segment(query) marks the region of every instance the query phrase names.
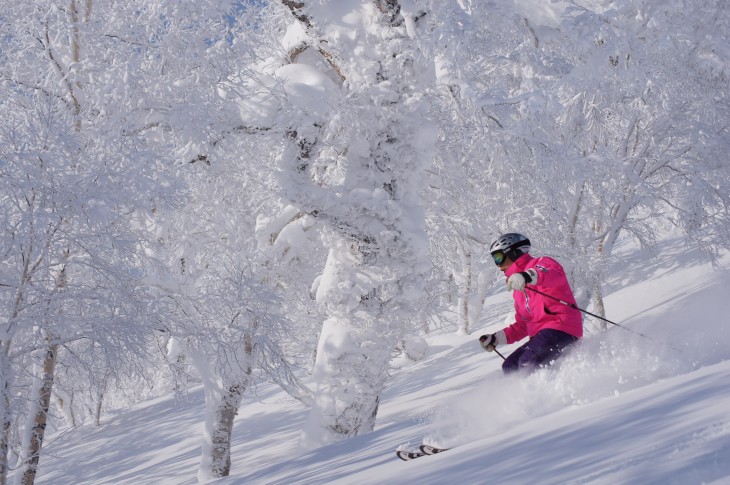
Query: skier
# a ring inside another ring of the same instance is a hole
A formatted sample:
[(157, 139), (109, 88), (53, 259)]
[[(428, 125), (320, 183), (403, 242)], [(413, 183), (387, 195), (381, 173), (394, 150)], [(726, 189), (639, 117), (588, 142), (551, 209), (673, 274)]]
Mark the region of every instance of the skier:
[(497, 345), (511, 344), (529, 336), (529, 340), (505, 359), (502, 368), (505, 374), (521, 370), (531, 372), (542, 366), (550, 364), (561, 355), (566, 348), (583, 336), (582, 316), (579, 310), (563, 304), (552, 298), (546, 297), (532, 290), (536, 290), (561, 300), (575, 305), (575, 299), (562, 266), (550, 257), (533, 257), (529, 254), (530, 240), (520, 233), (507, 233), (496, 239), (490, 247), (490, 252), (495, 263), (504, 273), (508, 290), (512, 290), (515, 304), (515, 322), (493, 334), (482, 335), (479, 339), (481, 346), (487, 351), (493, 351)]

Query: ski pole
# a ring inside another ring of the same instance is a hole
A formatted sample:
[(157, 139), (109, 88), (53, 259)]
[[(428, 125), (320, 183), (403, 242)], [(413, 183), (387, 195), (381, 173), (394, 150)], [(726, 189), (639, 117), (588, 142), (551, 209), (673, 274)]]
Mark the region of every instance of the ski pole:
[(525, 289), (529, 290), (557, 301), (564, 305), (571, 307), (584, 313), (616, 326), (623, 328), (623, 329), (636, 334), (645, 338), (652, 340), (649, 336), (624, 326), (600, 316), (578, 307), (577, 305), (561, 300), (553, 296), (532, 288), (526, 286)]

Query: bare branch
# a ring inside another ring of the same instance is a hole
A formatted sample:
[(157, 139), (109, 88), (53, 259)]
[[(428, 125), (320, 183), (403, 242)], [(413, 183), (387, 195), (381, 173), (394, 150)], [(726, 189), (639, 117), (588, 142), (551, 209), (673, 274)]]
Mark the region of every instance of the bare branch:
[(401, 12), (401, 8), (399, 0), (373, 0), (373, 2), (378, 9), (384, 14), (388, 16), (389, 22), (392, 26), (398, 26), (402, 25), (404, 20), (400, 13)]
[(309, 28), (313, 28), (309, 17), (303, 13), (304, 6), (305, 6), (304, 2), (300, 2), (292, 0), (281, 0), (282, 4), (289, 8), (292, 13), (295, 17)]
[(48, 58), (56, 69), (64, 84), (72, 101), (75, 116), (79, 115), (81, 111), (81, 106), (75, 94), (74, 88), (68, 77), (68, 74), (64, 68), (56, 58), (51, 48), (51, 43), (48, 26), (46, 24), (44, 40), (39, 39), (39, 41), (44, 48), (44, 50)]

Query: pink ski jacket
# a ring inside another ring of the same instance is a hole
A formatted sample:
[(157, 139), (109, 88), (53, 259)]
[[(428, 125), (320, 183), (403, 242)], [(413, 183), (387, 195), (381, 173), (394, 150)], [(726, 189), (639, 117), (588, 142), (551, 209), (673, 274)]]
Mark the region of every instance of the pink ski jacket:
[(534, 268), (538, 275), (537, 285), (531, 284), (526, 285), (525, 291), (514, 291), (513, 296), (515, 303), (516, 321), (504, 330), (508, 344), (521, 340), (527, 336), (531, 337), (544, 329), (553, 329), (562, 331), (578, 338), (583, 336), (582, 316), (579, 310), (570, 307), (550, 298), (531, 291), (531, 287), (561, 300), (575, 305), (576, 301), (562, 266), (552, 258), (546, 257), (535, 258), (528, 254), (523, 254), (504, 272), (507, 278), (513, 274)]

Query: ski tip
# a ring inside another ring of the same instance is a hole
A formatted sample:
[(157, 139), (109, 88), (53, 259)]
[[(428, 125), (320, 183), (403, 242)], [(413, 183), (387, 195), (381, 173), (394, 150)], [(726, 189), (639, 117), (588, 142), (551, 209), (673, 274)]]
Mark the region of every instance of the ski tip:
[(440, 453), (449, 450), (449, 448), (441, 448), (429, 445), (423, 444), (419, 446), (420, 452), (427, 455), (431, 455)]
[(405, 450), (397, 450), (396, 453), (397, 457), (404, 461), (409, 461), (415, 459), (419, 457), (424, 456), (424, 453), (416, 452), (412, 452)]

